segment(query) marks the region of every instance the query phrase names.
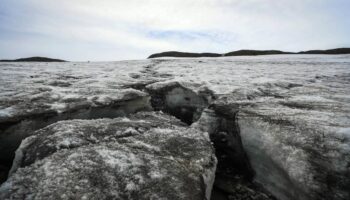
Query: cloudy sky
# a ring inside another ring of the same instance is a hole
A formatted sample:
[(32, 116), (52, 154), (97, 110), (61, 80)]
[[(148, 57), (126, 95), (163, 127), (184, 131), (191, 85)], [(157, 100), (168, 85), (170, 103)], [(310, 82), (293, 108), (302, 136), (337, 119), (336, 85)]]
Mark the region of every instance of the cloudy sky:
[(0, 58), (13, 58), (33, 56), (37, 55), (79, 61), (91, 60), (98, 61), (103, 61), (146, 58), (151, 53), (171, 50), (201, 52), (225, 52), (241, 49), (277, 49), (291, 51), (311, 49), (323, 49), (350, 46), (350, 0), (344, 0), (0, 0)]

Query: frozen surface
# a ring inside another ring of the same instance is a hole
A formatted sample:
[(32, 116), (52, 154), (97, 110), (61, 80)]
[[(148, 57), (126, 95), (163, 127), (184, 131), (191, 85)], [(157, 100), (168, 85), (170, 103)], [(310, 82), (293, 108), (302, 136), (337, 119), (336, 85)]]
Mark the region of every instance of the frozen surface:
[[(132, 88), (126, 86), (136, 81), (132, 76), (133, 72), (137, 72), (141, 70), (143, 66), (151, 65), (151, 61), (133, 61), (102, 63), (6, 63), (0, 63), (0, 122), (10, 120), (11, 117), (17, 117), (40, 113), (57, 112), (61, 113), (73, 109), (77, 107), (86, 105), (97, 106), (105, 104), (109, 104), (114, 101), (130, 98), (125, 96), (129, 94), (130, 90), (138, 95), (146, 95), (139, 91), (132, 91)], [(142, 81), (150, 81), (146, 77)], [(158, 80), (158, 78), (153, 78), (152, 81)]]
[[(285, 97), (302, 98), (302, 95), (310, 100), (314, 98), (349, 102), (350, 97), (347, 89), (343, 83), (349, 75), (349, 63), (350, 57), (345, 55), (331, 56), (309, 55), (296, 55), (290, 56), (277, 56), (242, 57), (207, 59), (184, 59), (152, 60), (88, 63), (0, 63), (0, 121), (4, 121), (11, 116), (22, 114), (34, 113), (38, 110), (54, 110), (60, 112), (70, 108), (75, 103), (87, 102), (93, 104), (107, 103), (114, 99), (121, 99), (128, 89), (157, 82), (153, 87), (161, 86), (170, 81), (181, 81), (190, 88), (195, 90), (206, 85), (218, 95), (225, 94), (240, 93), (239, 97), (253, 95), (263, 96), (267, 92)], [(293, 88), (293, 92), (288, 91)]]
[[(267, 189), (280, 199), (349, 199), (350, 171), (350, 131), (350, 55), (277, 55), (273, 56), (185, 59), (164, 59), (99, 63), (0, 63), (0, 120), (2, 131), (14, 123), (21, 123), (21, 127), (26, 124), (22, 120), (47, 113), (61, 116), (70, 111), (88, 107), (96, 108), (103, 107), (108, 109), (115, 107), (115, 103), (152, 96), (149, 90), (156, 93), (169, 92), (159, 98), (167, 102), (177, 113), (184, 111), (176, 106), (185, 105), (187, 100), (193, 106), (200, 105), (201, 112), (208, 103), (209, 108), (220, 105), (226, 113), (231, 113), (237, 119), (244, 148), (256, 173), (255, 181), (266, 186)], [(85, 141), (75, 137), (68, 139), (60, 139), (56, 145), (61, 148), (77, 145)], [(180, 83), (181, 88), (177, 87), (171, 92), (162, 90)], [(106, 116), (105, 110), (98, 112), (100, 117)], [(136, 185), (130, 184), (126, 188), (132, 190)], [(193, 112), (192, 106), (183, 112)], [(153, 178), (161, 175), (152, 173)], [(131, 128), (126, 132), (135, 133)], [(88, 118), (97, 113), (91, 112)], [(0, 131), (1, 138), (5, 135)], [(102, 152), (98, 149), (94, 152)]]
[(176, 119), (160, 113), (140, 113), (130, 116), (127, 121), (123, 118), (90, 120), (75, 120), (58, 122), (38, 131), (32, 136), (24, 140), (18, 149), (16, 159), (9, 179), (0, 188), (0, 199), (150, 199), (201, 199), (209, 198), (215, 174), (216, 159), (207, 133), (187, 127)]
[(248, 57), (225, 59), (192, 60), (188, 59), (163, 62), (158, 66), (158, 72), (166, 72), (174, 76), (175, 80), (190, 83), (191, 87), (195, 83), (206, 86), (216, 94), (217, 100), (211, 103), (216, 107), (221, 107), (220, 112), (232, 113), (237, 119), (244, 148), (256, 173), (255, 180), (280, 199), (350, 199), (350, 181), (350, 143), (349, 138), (350, 116), (350, 56), (317, 56), (274, 56)]

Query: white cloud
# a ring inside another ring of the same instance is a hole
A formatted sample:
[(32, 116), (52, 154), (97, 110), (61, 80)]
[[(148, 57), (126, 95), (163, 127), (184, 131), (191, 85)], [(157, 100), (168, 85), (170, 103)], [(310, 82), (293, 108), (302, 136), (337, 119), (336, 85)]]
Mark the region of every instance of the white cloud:
[[(349, 24), (349, 19), (340, 19), (334, 16), (334, 12), (328, 11), (328, 5), (332, 5), (331, 1), (321, 0), (222, 0), (106, 0), (101, 1), (93, 0), (63, 0), (59, 1), (49, 0), (19, 0), (16, 4), (17, 8), (13, 9), (15, 21), (8, 29), (14, 32), (25, 32), (39, 34), (49, 38), (73, 42), (76, 49), (74, 53), (69, 54), (69, 43), (59, 47), (67, 53), (67, 58), (81, 60), (85, 59), (79, 53), (79, 44), (98, 44), (106, 49), (115, 50), (115, 54), (121, 56), (109, 57), (98, 50), (95, 56), (87, 59), (110, 59), (139, 58), (146, 57), (149, 53), (170, 50), (199, 51), (211, 51), (224, 52), (244, 48), (295, 50), (313, 48), (331, 48), (337, 45), (350, 45), (348, 38), (349, 30), (343, 27)], [(158, 33), (159, 37), (151, 36), (154, 32)], [(123, 54), (118, 54), (119, 50), (123, 50)], [(342, 0), (332, 1), (335, 2), (342, 3)], [(90, 49), (92, 55), (94, 50)]]

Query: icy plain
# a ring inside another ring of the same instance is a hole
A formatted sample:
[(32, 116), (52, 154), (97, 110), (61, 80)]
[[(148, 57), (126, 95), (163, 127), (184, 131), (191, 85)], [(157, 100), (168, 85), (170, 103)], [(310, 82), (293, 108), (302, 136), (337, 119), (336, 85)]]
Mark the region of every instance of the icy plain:
[[(139, 60), (131, 61), (86, 63), (0, 63), (0, 149), (2, 153), (0, 157), (1, 165), (12, 162), (15, 150), (23, 139), (32, 135), (35, 131), (58, 121), (76, 119), (90, 119), (122, 117), (140, 111), (151, 111), (156, 108), (179, 118), (189, 124), (198, 120), (191, 128), (196, 127), (213, 135), (217, 134), (219, 125), (209, 119), (216, 119), (224, 116), (235, 121), (235, 134), (239, 135), (239, 141), (242, 145), (250, 165), (254, 172), (253, 182), (261, 186), (279, 199), (350, 199), (350, 55), (275, 55), (270, 56), (219, 58)], [(214, 112), (215, 117), (207, 117), (205, 110)], [(6, 188), (6, 182), (1, 189)], [(7, 184), (11, 183), (11, 176)]]

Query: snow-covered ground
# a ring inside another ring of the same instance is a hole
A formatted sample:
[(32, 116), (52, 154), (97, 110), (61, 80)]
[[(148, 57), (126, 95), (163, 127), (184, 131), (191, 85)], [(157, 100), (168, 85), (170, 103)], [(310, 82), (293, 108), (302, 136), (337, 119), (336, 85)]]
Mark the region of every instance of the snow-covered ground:
[(296, 91), (296, 94), (288, 94), (285, 88), (292, 84), (300, 84), (309, 89), (306, 93), (307, 98), (321, 101), (344, 100), (349, 100), (349, 94), (347, 88), (334, 81), (328, 82), (324, 79), (343, 79), (348, 76), (350, 72), (349, 68), (350, 56), (346, 55), (329, 56), (319, 55), (280, 55), (276, 56), (269, 56), (220, 58), (149, 60), (113, 62), (83, 63), (68, 62), (64, 63), (0, 63), (0, 122), (6, 118), (19, 113), (31, 113), (39, 104), (41, 108), (63, 111), (69, 103), (77, 101), (104, 102), (113, 99), (121, 99), (124, 91), (130, 85), (138, 83), (148, 83), (171, 80), (181, 81), (194, 84), (196, 89), (200, 85), (209, 87), (217, 94), (229, 94), (236, 92), (248, 94), (267, 89), (275, 92), (279, 95), (291, 95), (295, 98), (305, 98), (302, 91)]
[[(12, 125), (17, 123), (16, 128), (28, 129), (24, 122), (44, 115), (48, 118), (53, 115), (61, 116), (74, 110), (97, 108), (115, 108), (121, 104), (133, 100), (127, 109), (122, 110), (123, 115), (147, 108), (147, 98), (153, 98), (151, 91), (156, 92), (179, 85), (187, 90), (174, 90), (163, 98), (172, 103), (191, 101), (191, 106), (195, 106), (196, 102), (201, 102), (201, 112), (205, 105), (222, 106), (227, 110), (234, 110), (244, 148), (256, 173), (255, 181), (265, 185), (267, 189), (280, 199), (349, 199), (350, 168), (350, 55), (274, 55), (272, 56), (258, 56), (186, 59), (164, 59), (87, 63), (0, 63), (0, 124), (4, 127), (0, 132), (0, 149), (4, 148), (10, 139), (4, 139), (10, 134)], [(95, 111), (88, 114), (74, 114), (75, 118), (92, 119)], [(98, 110), (99, 117), (114, 117), (112, 113), (106, 114), (107, 110)], [(202, 91), (211, 91), (212, 98), (208, 98), (204, 101), (200, 100), (207, 93)], [(68, 117), (58, 117), (49, 123), (40, 122), (42, 126)], [(196, 94), (200, 95), (196, 101), (187, 100)], [(182, 95), (178, 99), (174, 100), (176, 95)], [(133, 105), (137, 105), (134, 110)]]

